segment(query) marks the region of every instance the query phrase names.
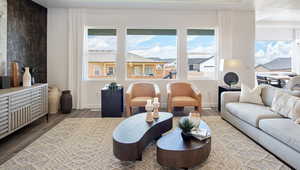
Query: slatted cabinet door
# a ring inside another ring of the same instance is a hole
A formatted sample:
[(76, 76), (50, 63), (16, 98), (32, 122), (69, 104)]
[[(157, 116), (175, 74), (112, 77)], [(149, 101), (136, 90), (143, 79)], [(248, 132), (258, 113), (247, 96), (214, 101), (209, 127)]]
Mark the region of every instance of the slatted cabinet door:
[(9, 132), (9, 97), (0, 97), (0, 138), (5, 135), (5, 134)]
[(43, 100), (42, 91), (42, 87), (37, 87), (33, 90), (32, 91), (32, 97), (31, 114), (33, 120), (34, 120), (38, 118), (42, 115), (43, 111)]
[(15, 94), (11, 96), (10, 107), (10, 126), (12, 131), (16, 130), (31, 122), (31, 110), (32, 94), (32, 90), (30, 89), (26, 89), (28, 90), (22, 90), (24, 91)]

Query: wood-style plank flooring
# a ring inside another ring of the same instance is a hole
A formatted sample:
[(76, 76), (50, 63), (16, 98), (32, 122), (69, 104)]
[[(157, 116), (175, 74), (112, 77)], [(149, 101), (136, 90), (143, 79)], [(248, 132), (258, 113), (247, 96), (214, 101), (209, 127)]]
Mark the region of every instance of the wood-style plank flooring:
[[(42, 135), (66, 118), (90, 118), (101, 117), (101, 116), (100, 112), (87, 110), (75, 110), (70, 114), (60, 114), (62, 113), (54, 114), (50, 114), (49, 117), (49, 121), (47, 124), (46, 117), (43, 117), (37, 120), (31, 124), (2, 139), (0, 141), (0, 165), (2, 164), (18, 153), (20, 151), (37, 139)], [(218, 112), (214, 109), (204, 109), (202, 113), (203, 116), (218, 115)], [(191, 110), (187, 109), (183, 113), (179, 111), (180, 112), (175, 112), (175, 115), (178, 116), (186, 115)]]

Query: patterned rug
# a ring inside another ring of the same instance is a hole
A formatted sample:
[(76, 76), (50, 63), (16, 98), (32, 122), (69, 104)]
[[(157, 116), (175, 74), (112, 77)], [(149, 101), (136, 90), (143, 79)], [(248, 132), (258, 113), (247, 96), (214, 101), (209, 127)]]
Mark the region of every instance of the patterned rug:
[[(156, 148), (154, 143), (150, 144), (143, 153), (143, 160), (135, 162), (122, 162), (115, 158), (112, 152), (112, 133), (114, 129), (123, 119), (121, 118), (68, 118), (46, 133), (12, 158), (0, 166), (0, 170), (16, 170), (20, 169), (33, 170), (50, 170), (54, 169), (61, 170), (107, 170), (111, 169), (118, 170), (150, 170), (155, 169), (159, 170), (168, 169), (159, 165), (156, 160)], [(212, 151), (207, 161), (193, 169), (213, 170), (226, 169), (224, 170), (241, 169), (279, 170), (290, 169), (269, 153), (263, 149), (219, 117), (217, 116), (208, 116), (203, 118), (212, 130)], [(178, 118), (174, 118), (174, 126), (177, 126)]]

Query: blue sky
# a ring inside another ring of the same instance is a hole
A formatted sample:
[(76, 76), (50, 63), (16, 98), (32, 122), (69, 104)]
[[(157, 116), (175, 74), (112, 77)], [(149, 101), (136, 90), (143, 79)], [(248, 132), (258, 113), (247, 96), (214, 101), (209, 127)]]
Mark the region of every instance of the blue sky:
[[(142, 35), (127, 35), (127, 50), (132, 53), (146, 57), (170, 58), (177, 58), (177, 36), (164, 36)], [(214, 55), (216, 50), (215, 47), (215, 38), (212, 36), (188, 36), (188, 52), (194, 52), (207, 54)], [(100, 50), (116, 50), (116, 37), (112, 36), (88, 36), (89, 41), (88, 45), (89, 49)]]
[(260, 64), (264, 64), (273, 60), (277, 58), (290, 58), (292, 55), (292, 41), (256, 41), (256, 50), (255, 54), (256, 60), (256, 65)]

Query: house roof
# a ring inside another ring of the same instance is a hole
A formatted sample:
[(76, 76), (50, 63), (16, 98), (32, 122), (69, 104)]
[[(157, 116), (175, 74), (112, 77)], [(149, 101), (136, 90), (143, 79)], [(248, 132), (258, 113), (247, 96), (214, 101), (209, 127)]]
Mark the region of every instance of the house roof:
[(190, 58), (188, 59), (188, 63), (189, 65), (198, 64), (204, 63), (204, 62), (209, 60), (215, 57), (213, 56), (205, 58)]
[(259, 66), (255, 66), (257, 67), (255, 68), (262, 67), (266, 69), (271, 71), (282, 70), (287, 70), (291, 69), (291, 58), (277, 58), (267, 63), (258, 65)]
[[(88, 61), (91, 62), (115, 62), (116, 60), (116, 53), (110, 50), (96, 50), (94, 51), (89, 51), (88, 56)], [(152, 63), (167, 63), (164, 61), (158, 59), (160, 58), (154, 59), (156, 58), (146, 58), (132, 53), (128, 53), (127, 58), (126, 56), (126, 61), (129, 62), (137, 63), (141, 62)]]

